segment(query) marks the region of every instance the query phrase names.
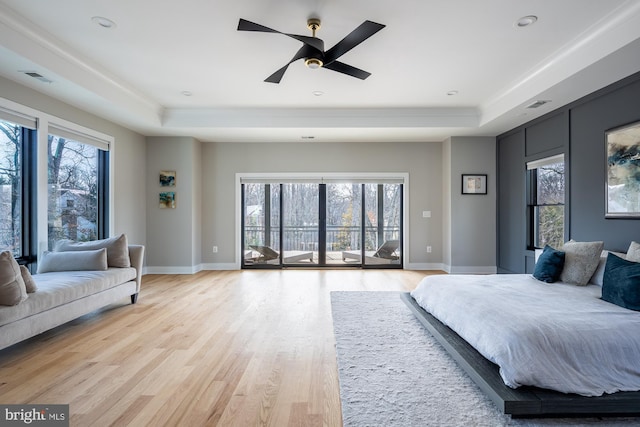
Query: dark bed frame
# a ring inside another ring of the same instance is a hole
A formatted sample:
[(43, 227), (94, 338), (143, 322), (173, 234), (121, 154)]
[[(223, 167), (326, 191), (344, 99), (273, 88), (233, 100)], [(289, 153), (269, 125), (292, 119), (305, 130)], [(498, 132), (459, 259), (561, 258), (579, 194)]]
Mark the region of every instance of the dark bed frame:
[(551, 417), (566, 416), (579, 417), (596, 416), (640, 416), (640, 392), (621, 392), (595, 397), (587, 397), (574, 394), (566, 394), (540, 388), (525, 386), (514, 389), (507, 387), (500, 376), (498, 366), (482, 356), (479, 352), (456, 333), (420, 307), (409, 293), (402, 293), (401, 298), (423, 325), (437, 340), (480, 388), (496, 405), (505, 414), (509, 414), (513, 417)]

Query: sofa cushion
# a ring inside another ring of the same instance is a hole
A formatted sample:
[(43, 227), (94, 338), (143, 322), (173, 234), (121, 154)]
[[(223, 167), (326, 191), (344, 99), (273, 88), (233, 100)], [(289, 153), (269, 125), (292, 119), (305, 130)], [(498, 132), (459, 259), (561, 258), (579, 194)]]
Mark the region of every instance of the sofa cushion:
[(51, 252), (45, 251), (38, 263), (37, 273), (73, 271), (86, 271), (90, 270), (103, 271), (107, 269), (107, 251), (105, 247), (104, 249), (67, 252)]
[(114, 267), (125, 268), (131, 266), (130, 261), (127, 238), (125, 234), (121, 234), (120, 236), (99, 240), (84, 242), (77, 242), (70, 240), (64, 240), (58, 241), (54, 247), (54, 251), (58, 252), (95, 250), (103, 248), (107, 248), (107, 262), (109, 267)]
[(111, 268), (105, 271), (87, 271), (53, 272), (32, 275), (39, 291), (29, 295), (29, 298), (20, 304), (10, 307), (1, 307), (0, 312), (0, 326), (47, 310), (52, 308), (120, 285), (129, 281), (135, 281), (137, 271), (133, 268)]
[(640, 243), (633, 241), (632, 241), (627, 251), (627, 253), (625, 259), (629, 261), (636, 262), (640, 262)]
[(36, 285), (30, 272), (26, 267), (22, 265), (20, 268), (21, 275), (25, 284), (26, 289), (27, 293), (32, 293), (36, 291), (37, 289), (37, 285)]
[(0, 305), (9, 306), (13, 306), (22, 302), (28, 298), (25, 284), (20, 271), (20, 267), (14, 257), (12, 252), (8, 251), (4, 251), (0, 253)]

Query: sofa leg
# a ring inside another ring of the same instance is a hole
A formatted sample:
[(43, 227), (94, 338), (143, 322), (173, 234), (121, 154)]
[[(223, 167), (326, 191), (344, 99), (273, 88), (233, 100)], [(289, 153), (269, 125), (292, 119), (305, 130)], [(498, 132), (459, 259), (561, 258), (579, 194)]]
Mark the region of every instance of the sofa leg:
[(136, 293), (131, 295), (131, 303), (134, 304), (137, 302), (138, 294), (139, 293)]

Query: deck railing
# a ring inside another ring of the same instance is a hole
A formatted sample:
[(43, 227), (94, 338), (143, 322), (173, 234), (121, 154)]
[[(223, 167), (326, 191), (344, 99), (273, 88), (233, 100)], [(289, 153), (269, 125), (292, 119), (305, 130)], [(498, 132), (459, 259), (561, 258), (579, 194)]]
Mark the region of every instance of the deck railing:
[[(283, 231), (283, 244), (284, 250), (295, 250), (318, 251), (318, 226), (284, 226)], [(328, 251), (334, 251), (358, 249), (361, 247), (361, 228), (357, 226), (327, 226), (326, 239)], [(244, 234), (245, 240), (245, 246), (252, 245), (267, 245), (279, 252), (280, 246), (279, 231), (277, 227), (271, 229), (269, 242), (265, 238), (265, 226), (245, 226)], [(386, 240), (400, 239), (400, 227), (385, 227), (383, 231), (384, 237), (383, 241), (378, 241), (378, 227), (365, 227), (365, 250), (375, 250)]]

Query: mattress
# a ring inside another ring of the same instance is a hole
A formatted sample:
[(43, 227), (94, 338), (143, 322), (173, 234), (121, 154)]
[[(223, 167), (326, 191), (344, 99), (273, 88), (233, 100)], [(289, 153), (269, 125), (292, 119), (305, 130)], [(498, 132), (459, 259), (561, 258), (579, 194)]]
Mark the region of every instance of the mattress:
[(549, 284), (541, 282), (526, 274), (510, 275), (439, 275), (425, 277), (411, 295), (420, 306), (458, 334), (486, 358), (499, 366), (500, 375), (507, 386), (515, 388), (525, 385), (588, 396), (599, 396), (605, 393), (640, 390), (640, 313), (600, 300), (601, 288), (595, 285), (579, 286), (558, 282)]

